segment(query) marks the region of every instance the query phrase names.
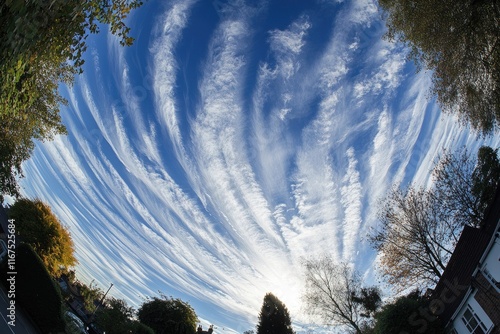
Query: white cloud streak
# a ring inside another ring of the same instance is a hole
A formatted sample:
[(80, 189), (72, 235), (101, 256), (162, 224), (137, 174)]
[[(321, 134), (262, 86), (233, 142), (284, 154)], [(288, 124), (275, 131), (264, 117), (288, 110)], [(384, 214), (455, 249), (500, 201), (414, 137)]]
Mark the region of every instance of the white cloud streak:
[[(314, 12), (298, 13), (288, 24), (262, 31), (255, 23), (266, 10), (267, 2), (254, 7), (241, 1), (218, 3), (208, 9), (219, 14), (207, 41), (196, 41), (208, 46), (199, 59), (196, 82), (188, 82), (195, 92), (186, 98), (179, 70), (184, 63), (178, 53), (191, 42), (185, 32), (196, 28), (192, 16), (204, 3), (195, 1), (174, 1), (164, 4), (151, 29), (149, 50), (142, 50), (147, 66), (147, 78), (136, 78), (137, 63), (111, 38), (103, 48), (97, 39), (90, 54), (93, 64), (71, 89), (64, 90), (70, 103), (63, 113), (70, 135), (39, 145), (32, 159), (24, 165), (27, 177), (22, 183), (26, 194), (47, 200), (72, 233), (79, 263), (77, 271), (88, 284), (94, 277), (103, 290), (113, 281), (112, 294), (128, 300), (136, 306), (142, 302), (138, 295), (155, 295), (158, 289), (190, 301), (203, 321), (240, 333), (254, 325), (265, 292), (272, 292), (285, 302), (298, 326), (309, 321), (301, 312), (302, 277), (300, 259), (328, 252), (337, 260), (351, 262), (373, 283), (375, 255), (364, 238), (376, 223), (377, 202), (393, 184), (415, 182), (424, 186), (430, 183), (428, 171), (442, 147), (500, 145), (498, 136), (482, 142), (456, 124), (452, 117), (442, 116), (433, 101), (428, 99), (429, 73), (415, 74), (412, 65), (405, 61), (405, 49), (382, 40), (383, 29), (372, 0), (330, 4), (337, 16), (319, 48)], [(182, 101), (188, 98), (193, 110), (184, 110)], [(261, 57), (254, 49), (264, 50)]]

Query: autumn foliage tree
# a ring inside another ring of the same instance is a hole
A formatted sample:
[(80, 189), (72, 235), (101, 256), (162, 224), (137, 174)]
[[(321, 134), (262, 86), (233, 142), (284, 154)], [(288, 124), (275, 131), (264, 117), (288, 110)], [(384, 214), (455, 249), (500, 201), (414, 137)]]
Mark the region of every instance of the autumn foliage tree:
[(58, 276), (63, 272), (77, 263), (74, 253), (74, 246), (69, 231), (61, 223), (51, 210), (49, 206), (37, 199), (31, 200), (22, 198), (18, 200), (9, 210), (9, 218), (14, 219), (17, 233), (22, 241), (30, 245), (41, 259), (49, 272), (53, 276)]
[(500, 123), (500, 44), (498, 40), (498, 32), (500, 28), (500, 6), (498, 1), (454, 0), (421, 0), (417, 1), (397, 0), (380, 0), (379, 4), (385, 10), (389, 39), (400, 41), (407, 45), (411, 51), (410, 55), (419, 65), (433, 71), (433, 90), (444, 110), (456, 113), (464, 123), (468, 123), (481, 132), (490, 134)]
[(481, 147), (478, 153), (478, 158), (474, 159), (465, 149), (452, 154), (445, 151), (439, 160), (433, 172), (434, 187), (427, 189), (420, 189), (410, 186), (405, 189), (394, 188), (386, 198), (379, 212), (379, 226), (370, 237), (371, 244), (380, 253), (380, 270), (385, 279), (398, 290), (436, 283), (444, 270), (464, 225), (479, 227), (484, 217), (484, 211), (490, 203), (500, 180), (500, 165), (496, 151), (488, 147)]
[(380, 222), (378, 229), (370, 238), (372, 244), (380, 255), (380, 268), (383, 276), (391, 285), (402, 289), (422, 283), (432, 284), (437, 282), (445, 268), (460, 234), (462, 226), (459, 222), (449, 219), (441, 209), (440, 204), (429, 190), (410, 188), (402, 190), (395, 188), (386, 199), (379, 218)]
[(284, 303), (271, 293), (267, 293), (264, 298), (260, 313), (259, 314), (259, 322), (257, 326), (257, 334), (294, 334), (294, 332), (291, 323), (291, 319), (287, 308)]

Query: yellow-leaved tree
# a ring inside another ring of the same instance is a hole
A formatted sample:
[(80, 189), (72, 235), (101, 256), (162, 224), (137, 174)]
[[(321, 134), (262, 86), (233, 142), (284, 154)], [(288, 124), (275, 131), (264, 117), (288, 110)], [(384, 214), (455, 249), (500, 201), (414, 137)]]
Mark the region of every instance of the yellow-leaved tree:
[(77, 260), (74, 256), (74, 245), (69, 231), (59, 220), (51, 210), (49, 206), (38, 199), (32, 200), (21, 198), (9, 209), (9, 218), (15, 220), (16, 233), (21, 241), (32, 246), (35, 251), (42, 260), (50, 274), (54, 276), (58, 276), (76, 264)]

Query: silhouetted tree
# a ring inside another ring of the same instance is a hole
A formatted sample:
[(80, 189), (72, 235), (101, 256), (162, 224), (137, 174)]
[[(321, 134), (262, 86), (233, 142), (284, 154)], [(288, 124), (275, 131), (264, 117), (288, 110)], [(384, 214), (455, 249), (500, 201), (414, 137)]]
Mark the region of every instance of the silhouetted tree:
[(420, 295), (418, 290), (406, 296), (400, 297), (393, 302), (383, 306), (382, 310), (375, 315), (375, 325), (372, 333), (379, 334), (421, 333), (438, 334), (444, 333), (444, 329), (438, 318), (432, 315), (430, 310), (428, 309), (429, 301)]
[(262, 307), (259, 316), (259, 322), (257, 326), (257, 334), (294, 334), (291, 324), (291, 319), (287, 308), (278, 298), (271, 293), (267, 293), (264, 298)]
[(360, 275), (347, 264), (345, 263), (336, 264), (329, 256), (324, 256), (320, 258), (308, 260), (304, 262), (306, 285), (306, 291), (303, 297), (308, 309), (310, 313), (319, 317), (327, 325), (345, 326), (359, 334), (361, 333), (365, 323), (368, 322), (367, 316), (370, 316), (374, 309), (378, 308), (380, 297), (376, 288), (362, 288)]
[(353, 300), (354, 302), (360, 304), (362, 308), (362, 313), (359, 314), (363, 317), (368, 318), (372, 317), (375, 313), (381, 306), (382, 302), (380, 289), (377, 287), (364, 287), (356, 294), (354, 291)]
[(492, 201), (500, 178), (500, 162), (498, 158), (498, 150), (487, 146), (482, 146), (477, 153), (477, 158), (473, 157), (465, 147), (453, 153), (445, 151), (441, 156), (433, 171), (433, 175), (435, 183), (435, 195), (445, 211), (456, 220), (461, 222), (461, 225), (468, 225), (476, 227), (480, 226), (484, 219), (485, 210)]
[(100, 308), (96, 315), (96, 322), (100, 329), (110, 334), (133, 333), (137, 334), (141, 333), (146, 334), (154, 334), (153, 330), (147, 326), (133, 319), (135, 312), (133, 308), (128, 306), (125, 300), (113, 298), (108, 298), (105, 302), (104, 307)]
[[(38, 328), (41, 333), (61, 333), (64, 331), (63, 308), (63, 302), (60, 290), (57, 284), (51, 276), (43, 263), (31, 246), (25, 243), (19, 243), (16, 248), (16, 256), (15, 269), (17, 273), (15, 277), (15, 306), (21, 306), (29, 315)], [(7, 276), (9, 270), (4, 262), (2, 277), (5, 283), (11, 276)], [(16, 332), (15, 330), (9, 332)]]

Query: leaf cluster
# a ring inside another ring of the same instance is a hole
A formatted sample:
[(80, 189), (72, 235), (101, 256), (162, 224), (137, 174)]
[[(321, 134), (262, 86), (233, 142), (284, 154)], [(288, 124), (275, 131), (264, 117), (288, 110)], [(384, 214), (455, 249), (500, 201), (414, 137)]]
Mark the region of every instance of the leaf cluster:
[(498, 127), (500, 119), (500, 48), (498, 32), (500, 28), (500, 6), (498, 1), (450, 0), (379, 0), (380, 5), (385, 11), (388, 30), (387, 35), (389, 39), (399, 41), (407, 45), (411, 51), (410, 56), (420, 66), (433, 71), (433, 92), (437, 95), (438, 100), (445, 111), (456, 113), (461, 120), (484, 134), (490, 133)]
[(21, 164), (30, 157), (35, 145), (33, 140), (51, 140), (55, 135), (67, 133), (59, 114), (61, 105), (68, 102), (57, 92), (60, 83), (71, 84), (75, 75), (82, 72), (84, 61), (83, 56), (86, 49), (86, 40), (90, 33), (98, 33), (102, 24), (109, 25), (110, 31), (118, 37), (121, 45), (131, 45), (134, 39), (129, 34), (131, 29), (125, 25), (125, 19), (131, 10), (143, 4), (141, 0), (47, 0), (6, 0), (0, 4), (0, 201), (3, 201), (3, 195), (7, 194), (16, 197), (20, 194), (16, 180), (23, 176)]
[(140, 322), (152, 328), (156, 334), (195, 334), (196, 326), (198, 320), (197, 316), (193, 308), (187, 303), (177, 298), (173, 298), (162, 295), (162, 297), (153, 297), (142, 304), (137, 313)]
[(0, 64), (9, 59), (23, 60), (28, 62), (34, 58), (43, 57), (48, 55), (55, 56), (62, 56), (63, 60), (69, 60), (75, 68), (80, 70), (84, 62), (82, 56), (86, 49), (86, 39), (90, 33), (98, 33), (101, 25), (109, 25), (111, 33), (117, 36), (123, 46), (133, 44), (133, 38), (129, 36), (130, 28), (126, 26), (125, 20), (131, 10), (140, 7), (143, 2), (139, 0), (88, 0), (84, 1), (72, 0), (54, 0), (50, 1), (36, 0), (29, 1), (17, 0), (9, 0), (0, 5), (0, 17), (3, 23), (0, 27), (0, 33), (3, 38), (0, 42)]

